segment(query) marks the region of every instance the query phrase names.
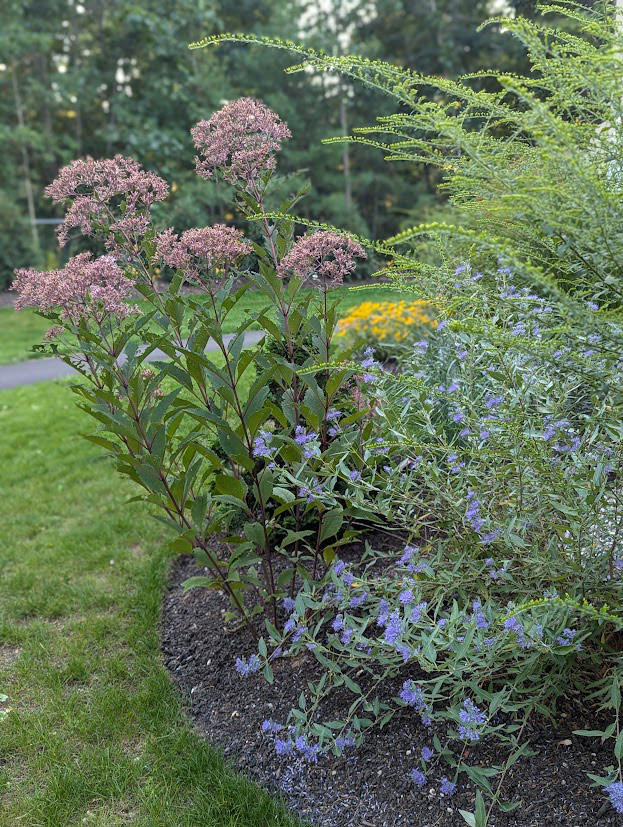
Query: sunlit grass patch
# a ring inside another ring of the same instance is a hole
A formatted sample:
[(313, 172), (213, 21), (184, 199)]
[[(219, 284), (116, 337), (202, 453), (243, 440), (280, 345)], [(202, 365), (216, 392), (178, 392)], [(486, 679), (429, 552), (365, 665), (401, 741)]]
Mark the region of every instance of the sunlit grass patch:
[(93, 424), (75, 407), (71, 391), (59, 382), (0, 392), (0, 414), (4, 460), (0, 474), (0, 516), (3, 574), (0, 580), (0, 692), (8, 696), (2, 707), (10, 710), (0, 723), (0, 826), (57, 827), (68, 825), (133, 825), (147, 827), (291, 825), (295, 823), (271, 797), (227, 767), (217, 752), (201, 741), (186, 725), (178, 698), (159, 659), (158, 620), (168, 555), (162, 526), (151, 519), (140, 504), (124, 505), (124, 496), (137, 493), (101, 456), (97, 448), (78, 437)]

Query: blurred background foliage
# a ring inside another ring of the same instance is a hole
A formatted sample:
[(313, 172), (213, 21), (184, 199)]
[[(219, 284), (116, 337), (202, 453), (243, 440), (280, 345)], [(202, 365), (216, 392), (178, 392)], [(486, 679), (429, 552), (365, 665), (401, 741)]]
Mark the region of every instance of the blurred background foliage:
[(375, 116), (397, 111), (388, 97), (335, 76), (283, 72), (293, 61), (286, 53), (228, 43), (217, 50), (187, 51), (187, 44), (209, 34), (230, 31), (261, 34), (300, 41), (334, 54), (351, 52), (404, 65), (423, 73), (451, 77), (484, 68), (522, 72), (527, 70), (522, 49), (495, 24), (477, 32), (478, 25), (497, 12), (535, 16), (533, 0), (257, 0), (142, 0), (3, 0), (0, 33), (0, 289), (9, 285), (12, 268), (27, 265), (55, 266), (59, 257), (52, 224), (32, 224), (32, 219), (52, 219), (60, 215), (42, 193), (62, 165), (79, 156), (107, 157), (122, 152), (168, 179), (172, 195), (159, 209), (157, 221), (183, 229), (215, 222), (237, 223), (228, 191), (220, 183), (207, 183), (195, 176), (190, 127), (233, 98), (247, 94), (264, 100), (288, 122), (294, 135), (281, 152), (280, 169), (288, 190), (309, 179), (311, 187), (298, 213), (377, 238), (391, 235), (404, 226), (437, 217), (446, 209), (434, 169), (388, 164), (373, 149), (343, 145), (322, 146), (321, 140), (370, 123)]

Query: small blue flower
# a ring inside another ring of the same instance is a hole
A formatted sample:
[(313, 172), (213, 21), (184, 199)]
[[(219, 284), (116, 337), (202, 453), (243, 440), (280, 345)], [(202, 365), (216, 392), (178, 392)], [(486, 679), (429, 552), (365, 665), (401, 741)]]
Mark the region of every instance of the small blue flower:
[(413, 597), (413, 593), (410, 589), (406, 589), (401, 592), (399, 596), (399, 600), (401, 604), (406, 605), (412, 601)]
[(318, 439), (318, 434), (314, 432), (307, 432), (304, 427), (299, 425), (300, 426), (296, 426), (295, 433), (294, 441), (299, 445), (303, 445), (307, 443)]
[(389, 604), (385, 599), (381, 599), (378, 609), (377, 625), (381, 626), (385, 626), (388, 620)]
[(419, 622), (422, 616), (423, 612), (425, 612), (427, 608), (427, 602), (421, 602), (412, 608), (409, 618), (410, 623), (415, 623)]
[(458, 728), (459, 736), (464, 740), (475, 742), (481, 739), (478, 727), (486, 723), (486, 714), (479, 709), (469, 698), (466, 698), (459, 713), (459, 718), (461, 722)]
[(608, 795), (611, 803), (614, 808), (619, 814), (623, 814), (623, 783), (619, 781), (610, 784), (604, 788)]
[(473, 604), (474, 618), (475, 619), (477, 628), (482, 630), (488, 628), (489, 624), (482, 610), (482, 607), (480, 601), (474, 600)]
[(317, 755), (319, 751), (319, 745), (309, 745), (305, 737), (299, 734), (295, 740), (295, 746), (298, 752), (308, 761), (315, 764), (317, 761)]
[(421, 751), (422, 760), (426, 762), (430, 761), (434, 754), (432, 750), (428, 747), (423, 747)]
[(406, 705), (415, 707), (419, 711), (424, 708), (425, 703), (422, 691), (419, 687), (416, 686), (412, 680), (406, 680), (400, 693), (400, 697)]
[(309, 504), (322, 495), (322, 486), (319, 484), (315, 484), (311, 487), (307, 486), (303, 486), (299, 488), (298, 492), (298, 496), (306, 499)]
[(522, 649), (530, 648), (531, 644), (527, 639), (523, 627), (516, 617), (512, 616), (504, 622), (504, 627), (506, 630), (515, 634)]
[(395, 647), (397, 652), (401, 655), (404, 663), (405, 663), (411, 658), (414, 653), (410, 646), (405, 643), (399, 643)]
[(361, 361), (361, 366), (365, 368), (372, 367), (375, 363), (373, 356), (373, 349), (369, 346), (364, 352), (365, 359)]
[(237, 658), (235, 666), (236, 670), (242, 677), (246, 677), (250, 674), (257, 672), (260, 667), (260, 662), (257, 654), (254, 654), (249, 657), (248, 662), (241, 658)]
[(271, 719), (268, 719), (263, 721), (261, 728), (262, 733), (269, 734), (274, 733), (279, 731), (283, 728), (282, 725), (276, 722)]
[(450, 797), (455, 793), (456, 789), (456, 783), (451, 782), (444, 776), (441, 781), (440, 790), (443, 795)]
[(349, 734), (344, 736), (338, 736), (335, 741), (336, 746), (341, 749), (355, 746), (355, 738)]
[(275, 749), (278, 755), (287, 755), (291, 753), (293, 748), (292, 741), (278, 738), (275, 741)]
[(297, 628), (292, 637), (292, 643), (298, 642), (305, 633), (309, 631), (307, 626), (302, 626)]
[(341, 643), (345, 646), (349, 644), (355, 631), (351, 628), (345, 628), (340, 636)]
[(565, 628), (561, 634), (556, 640), (557, 644), (563, 646), (570, 645), (577, 634), (577, 630)]
[(413, 555), (418, 553), (418, 547), (410, 545), (406, 545), (403, 553), (399, 561), (402, 566), (408, 567), (412, 561)]
[(399, 638), (402, 631), (402, 627), (399, 615), (396, 609), (389, 617), (385, 631), (384, 638), (384, 642), (392, 646)]
[(499, 396), (495, 396), (491, 394), (487, 394), (485, 400), (485, 404), (488, 409), (494, 409), (498, 407), (503, 401), (503, 397)]
[(498, 537), (501, 532), (500, 528), (493, 530), (481, 538), (481, 543), (484, 545), (488, 545), (492, 543)]
[(361, 594), (351, 597), (349, 604), (350, 608), (357, 608), (364, 604), (367, 600), (369, 596), (369, 592), (362, 592)]
[(271, 449), (266, 443), (272, 439), (272, 435), (268, 432), (264, 431), (260, 431), (258, 436), (254, 439), (254, 445), (253, 456), (258, 457), (271, 457)]
[(427, 779), (425, 774), (421, 770), (417, 769), (413, 769), (410, 774), (410, 779), (418, 786), (422, 786), (426, 784)]

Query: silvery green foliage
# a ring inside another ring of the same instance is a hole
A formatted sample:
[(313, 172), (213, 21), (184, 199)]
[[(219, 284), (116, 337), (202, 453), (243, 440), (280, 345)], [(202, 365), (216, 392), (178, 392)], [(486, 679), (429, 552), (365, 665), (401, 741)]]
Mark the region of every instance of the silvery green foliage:
[[(621, 661), (618, 652), (621, 557), (621, 395), (620, 277), (623, 249), (620, 215), (623, 132), (621, 84), (623, 37), (613, 3), (554, 0), (540, 9), (566, 17), (575, 31), (517, 19), (503, 21), (504, 29), (525, 44), (534, 72), (525, 78), (491, 72), (500, 91), (481, 90), (469, 79), (429, 78), (393, 65), (354, 56), (333, 57), (293, 43), (245, 35), (219, 35), (190, 46), (196, 48), (228, 40), (260, 43), (292, 52), (301, 62), (289, 70), (337, 71), (397, 98), (404, 110), (342, 139), (379, 148), (390, 161), (436, 165), (462, 220), (458, 226), (416, 226), (385, 243), (396, 252), (384, 271), (405, 291), (437, 303), (446, 326), (418, 345), (397, 376), (384, 376), (369, 354), (360, 370), (362, 393), (373, 410), (372, 428), (362, 456), (338, 455), (325, 473), (347, 477), (360, 489), (349, 500), (382, 514), (407, 532), (406, 568), (392, 565), (370, 549), (362, 564), (345, 570), (348, 582), (333, 568), (330, 587), (308, 581), (292, 610), (287, 637), (270, 632), (277, 652), (311, 650), (327, 671), (294, 711), (286, 730), (269, 726), (279, 752), (297, 751), (311, 760), (325, 747), (342, 750), (405, 703), (441, 727), (435, 761), (447, 761), (455, 775), (465, 770), (492, 802), (499, 801), (505, 771), (465, 766), (461, 743), (492, 734), (508, 743), (511, 763), (521, 754), (522, 725), (533, 711), (550, 711), (571, 682), (615, 714), (613, 724), (597, 736), (613, 739), (616, 764), (591, 780), (605, 787), (616, 810), (623, 810), (623, 735), (619, 726)], [(344, 685), (355, 695), (348, 719), (320, 724), (314, 717), (325, 693)], [(431, 239), (438, 243), (438, 272), (418, 253), (418, 245)], [(481, 796), (465, 821), (483, 827), (489, 813)], [(384, 687), (404, 675), (403, 697), (389, 697)], [(414, 768), (413, 784), (423, 785), (429, 772), (424, 764)], [(441, 791), (451, 795), (455, 781), (443, 778)], [(465, 258), (469, 265), (448, 266)]]
[[(530, 278), (500, 262), (496, 270), (481, 273), (467, 263), (439, 273), (429, 295), (438, 294), (441, 323), (402, 360), (399, 373), (387, 372), (369, 354), (359, 366), (361, 392), (375, 415), (359, 466), (348, 502), (386, 517), (387, 524), (401, 529), (407, 545), (393, 554), (368, 548), (363, 558), (335, 564), (324, 582), (305, 581), (281, 634), (269, 627), (270, 645), (262, 644), (262, 663), (268, 666), (274, 657), (310, 652), (324, 668), (321, 679), (311, 686), (278, 734), (279, 748), (314, 757), (320, 752), (359, 745), (366, 733), (406, 707), (430, 730), (434, 756), (413, 766), (413, 783), (436, 782), (449, 771), (454, 784), (464, 772), (491, 802), (513, 807), (502, 799), (505, 770), (529, 751), (521, 735), (533, 712), (553, 714), (570, 684), (617, 712), (604, 737), (612, 737), (618, 761), (623, 748), (618, 721), (622, 664), (617, 641), (623, 625), (623, 530), (621, 474), (623, 420), (621, 326), (595, 305), (561, 295), (559, 299), (540, 294)], [(493, 737), (509, 750), (504, 766), (484, 769), (465, 761), (465, 745)], [(317, 718), (327, 696), (341, 686), (354, 695), (347, 717), (337, 722)], [(329, 478), (347, 475), (354, 456), (335, 450), (335, 460), (325, 466)], [(616, 796), (619, 773), (614, 765), (593, 779)]]

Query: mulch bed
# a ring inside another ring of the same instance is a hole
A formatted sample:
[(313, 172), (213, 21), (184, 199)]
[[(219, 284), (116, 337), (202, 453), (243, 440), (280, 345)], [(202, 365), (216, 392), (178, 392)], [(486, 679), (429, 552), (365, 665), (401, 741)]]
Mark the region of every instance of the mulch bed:
[[(473, 810), (474, 788), (462, 775), (456, 795), (449, 799), (439, 795), (439, 777), (449, 771), (444, 766), (424, 788), (417, 788), (408, 778), (410, 770), (419, 766), (420, 749), (431, 742), (417, 715), (405, 707), (383, 730), (370, 735), (362, 747), (340, 758), (322, 756), (316, 765), (299, 764), (290, 756), (278, 758), (270, 741), (260, 733), (261, 722), (269, 718), (283, 723), (308, 679), (316, 679), (318, 666), (313, 658), (282, 661), (275, 666), (275, 683), (270, 687), (259, 674), (243, 679), (234, 670), (236, 656), (247, 657), (255, 651), (245, 632), (224, 633), (223, 616), (229, 604), (222, 594), (196, 588), (184, 595), (180, 585), (187, 577), (202, 573), (190, 556), (175, 559), (163, 605), (162, 648), (166, 665), (186, 704), (190, 720), (200, 734), (222, 750), (231, 764), (273, 792), (281, 794), (292, 810), (318, 827), (458, 827), (466, 824), (457, 809)], [(595, 729), (597, 720), (583, 709), (577, 697), (571, 692), (561, 711), (557, 730), (544, 720), (534, 720), (526, 734), (536, 755), (519, 760), (509, 771), (504, 789), (504, 800), (522, 800), (521, 806), (510, 814), (494, 813), (488, 827), (548, 827), (554, 825), (606, 827), (623, 823), (598, 789), (592, 788), (585, 772), (603, 774), (604, 767), (613, 764), (612, 746), (571, 734), (574, 729)], [(472, 753), (470, 763), (486, 766), (505, 760), (492, 746), (484, 745)], [(341, 717), (336, 706), (330, 717)]]

